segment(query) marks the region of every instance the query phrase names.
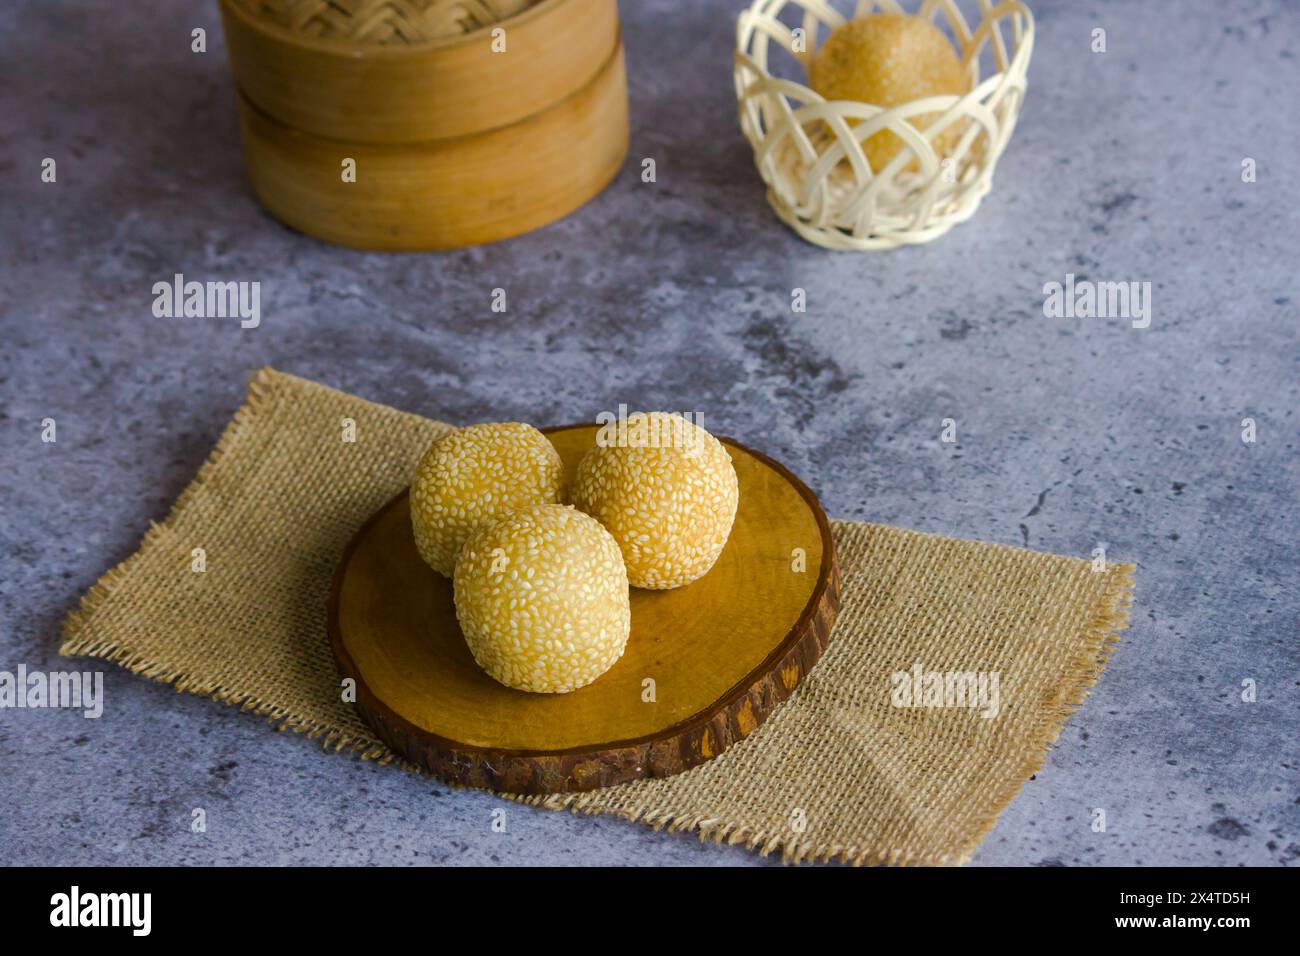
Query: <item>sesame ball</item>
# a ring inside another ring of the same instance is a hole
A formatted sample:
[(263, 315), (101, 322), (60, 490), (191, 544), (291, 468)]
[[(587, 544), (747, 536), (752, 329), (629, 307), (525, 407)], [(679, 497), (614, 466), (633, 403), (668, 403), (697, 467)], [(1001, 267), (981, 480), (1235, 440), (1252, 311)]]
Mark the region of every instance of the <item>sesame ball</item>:
[(563, 499), (563, 465), (551, 441), (530, 425), (513, 422), (472, 425), (455, 431), (434, 442), (420, 459), (410, 490), (411, 519), (416, 544), (422, 558), (438, 573), (451, 578), (462, 543), (479, 522), (493, 515), (539, 503), (556, 503)]
[(657, 412), (628, 416), (626, 435), (590, 449), (579, 463), (571, 502), (600, 521), (619, 543), (632, 586), (665, 590), (688, 584), (709, 572), (727, 541), (738, 505), (738, 480), (729, 453), (717, 439), (701, 427), (679, 415)]
[(542, 504), (493, 518), (480, 525), (467, 539), (454, 569), (454, 598), (457, 617), (471, 653), (485, 672), (506, 686), (532, 692), (565, 693), (587, 685), (607, 671), (623, 654), (630, 631), (629, 583), (617, 542), (596, 520), (566, 505)]
[[(877, 14), (852, 19), (834, 30), (817, 53), (810, 71), (810, 87), (827, 100), (855, 100), (888, 109), (934, 95), (963, 95), (968, 89), (967, 76), (950, 41), (931, 21), (916, 16), (896, 14)], [(898, 135), (886, 129), (869, 136), (863, 147), (873, 171), (878, 172), (906, 145)], [(953, 122), (932, 143), (941, 159), (955, 147), (963, 130), (962, 122)], [(910, 117), (909, 122), (920, 130), (937, 119), (939, 112)]]

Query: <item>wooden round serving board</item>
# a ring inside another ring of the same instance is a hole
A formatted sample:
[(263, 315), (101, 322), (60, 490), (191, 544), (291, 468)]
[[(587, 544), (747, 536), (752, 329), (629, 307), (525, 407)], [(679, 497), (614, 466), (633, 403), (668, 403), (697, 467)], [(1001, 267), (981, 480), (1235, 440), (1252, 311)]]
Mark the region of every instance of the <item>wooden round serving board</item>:
[[(566, 695), (533, 694), (501, 686), (476, 666), (456, 621), (451, 582), (424, 565), (414, 545), (405, 491), (374, 515), (351, 540), (336, 571), (329, 602), (329, 633), (342, 675), (356, 680), (358, 712), (386, 743), (412, 762), (453, 783), (523, 794), (582, 791), (641, 778), (669, 776), (712, 758), (755, 729), (797, 686), (827, 646), (838, 605), (838, 574), (828, 520), (812, 492), (779, 463), (724, 437), (739, 477), (739, 505), (731, 537), (711, 572), (686, 587), (663, 591), (631, 589), (631, 635), (624, 656), (595, 683)], [(571, 481), (582, 454), (594, 444), (596, 425), (549, 430)]]

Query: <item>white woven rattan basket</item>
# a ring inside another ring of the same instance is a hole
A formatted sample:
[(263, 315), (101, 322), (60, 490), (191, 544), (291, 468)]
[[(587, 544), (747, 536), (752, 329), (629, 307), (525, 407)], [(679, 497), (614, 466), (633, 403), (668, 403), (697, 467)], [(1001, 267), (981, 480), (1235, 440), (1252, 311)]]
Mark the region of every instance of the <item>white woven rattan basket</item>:
[[(994, 167), (1012, 133), (1024, 94), (1033, 38), (1033, 16), (1021, 0), (976, 0), (978, 19), (972, 27), (954, 0), (923, 0), (916, 14), (946, 28), (957, 42), (970, 87), (965, 96), (933, 96), (889, 109), (860, 102), (827, 101), (801, 82), (771, 73), (769, 54), (786, 55), (805, 80), (815, 52), (830, 31), (850, 18), (826, 0), (756, 0), (738, 19), (734, 74), (741, 128), (753, 147), (756, 166), (768, 188), (768, 200), (778, 216), (808, 241), (836, 250), (872, 250), (930, 241), (971, 216), (991, 186)], [(862, 142), (883, 128), (903, 139), (904, 145), (882, 170), (871, 169)], [(913, 12), (894, 0), (858, 0), (850, 15)], [(933, 142), (954, 123), (963, 131), (951, 154), (937, 155)], [(936, 118), (921, 130), (907, 118), (928, 113)]]

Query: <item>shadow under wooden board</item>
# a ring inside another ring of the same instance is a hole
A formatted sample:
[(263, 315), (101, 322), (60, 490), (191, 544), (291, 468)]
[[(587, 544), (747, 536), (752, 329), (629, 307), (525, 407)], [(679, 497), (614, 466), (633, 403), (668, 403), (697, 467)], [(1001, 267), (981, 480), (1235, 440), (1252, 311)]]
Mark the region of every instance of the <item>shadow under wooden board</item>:
[[(782, 465), (730, 439), (721, 438), (733, 458), (741, 488), (736, 520), (726, 547), (709, 574), (685, 587), (662, 591), (631, 589), (631, 634), (623, 657), (594, 683), (566, 695), (534, 694), (504, 687), (485, 674), (471, 657), (456, 620), (451, 582), (425, 565), (414, 546), (406, 491), (384, 506), (354, 535), (336, 570), (329, 602), (329, 634), (340, 671), (357, 682), (357, 709), (382, 740), (408, 760), (453, 783), (522, 794), (583, 791), (642, 778), (669, 776), (712, 758), (755, 729), (796, 688), (827, 646), (838, 605), (838, 573), (829, 524), (814, 494)], [(595, 443), (596, 425), (548, 429), (571, 483), (580, 457)]]

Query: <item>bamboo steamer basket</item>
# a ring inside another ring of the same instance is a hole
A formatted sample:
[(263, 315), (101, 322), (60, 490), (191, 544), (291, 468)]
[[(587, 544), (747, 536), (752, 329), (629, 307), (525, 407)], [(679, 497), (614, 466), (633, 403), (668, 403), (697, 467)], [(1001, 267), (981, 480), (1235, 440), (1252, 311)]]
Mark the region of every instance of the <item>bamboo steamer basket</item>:
[[(602, 190), (620, 169), (628, 147), (626, 78), (615, 0), (542, 0), (501, 21), (449, 37), (386, 37), (320, 33), (319, 20), (286, 22), (263, 14), (266, 0), (220, 0), (239, 104), (246, 162), (255, 193), (268, 210), (292, 227), (324, 240), (358, 248), (408, 251), (446, 249), (498, 240), (540, 227), (571, 212)], [(320, 8), (331, 15), (341, 9), (388, 17), (394, 8), (417, 12), (443, 0), (321, 0)], [(341, 175), (346, 160), (355, 163), (355, 182)], [(505, 52), (493, 52), (498, 37), (504, 37)], [(521, 5), (525, 0), (497, 0), (497, 5)], [(289, 0), (289, 6), (309, 6), (308, 0)]]
[[(272, 213), (292, 227), (328, 241), (364, 249), (416, 251), (446, 249), (494, 241), (535, 229), (564, 216), (599, 192), (617, 174), (628, 148), (628, 127), (622, 46), (617, 46), (597, 77), (575, 95), (549, 109), (510, 126), (462, 138), (405, 145), (344, 144), (294, 130), (268, 116), (241, 95), (240, 104), (246, 163), (256, 194)], [(343, 157), (356, 160), (357, 182), (341, 182), (340, 168)]]

